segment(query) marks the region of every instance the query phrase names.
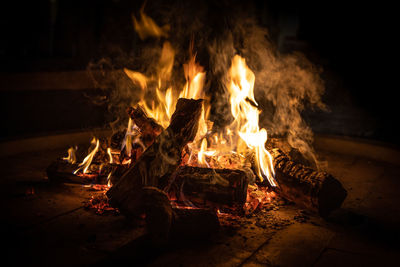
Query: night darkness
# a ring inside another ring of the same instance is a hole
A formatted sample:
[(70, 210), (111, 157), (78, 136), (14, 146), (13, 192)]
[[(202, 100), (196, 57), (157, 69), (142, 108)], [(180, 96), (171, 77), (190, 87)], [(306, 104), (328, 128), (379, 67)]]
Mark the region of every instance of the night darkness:
[[(396, 19), (400, 10), (382, 1), (197, 0), (49, 0), (9, 1), (0, 4), (0, 148), (1, 167), (0, 202), (1, 237), (6, 249), (1, 262), (8, 266), (277, 266), (398, 266), (400, 230), (400, 140), (398, 136), (398, 56)], [(143, 24), (143, 11), (161, 27), (135, 29), (132, 15)], [(201, 88), (192, 99), (178, 99), (178, 91), (186, 86)], [(150, 113), (143, 103), (153, 104), (158, 97), (161, 119)], [(158, 36), (153, 28), (165, 30)], [(210, 117), (203, 117), (208, 106)]]
[[(59, 90), (59, 94), (54, 92), (45, 93), (43, 90), (37, 94), (23, 89), (24, 84), (11, 84), (8, 76), (17, 73), (29, 73), (85, 70), (90, 62), (95, 62), (102, 58), (110, 58), (118, 68), (124, 64), (118, 59), (134, 50), (138, 41), (132, 29), (131, 14), (137, 13), (142, 5), (142, 1), (60, 1), (25, 1), (3, 6), (0, 25), (2, 36), (0, 46), (1, 93), (2, 97), (1, 110), (6, 130), (2, 132), (1, 139), (5, 140), (101, 126), (108, 117), (102, 113), (103, 108), (98, 106), (90, 107), (85, 106), (84, 100), (78, 100), (82, 92)], [(272, 41), (282, 53), (301, 52), (317, 66), (323, 69), (322, 77), (325, 81), (327, 90), (324, 99), (331, 108), (331, 113), (322, 115), (326, 125), (310, 122), (315, 132), (344, 135), (380, 140), (386, 142), (398, 144), (395, 128), (397, 101), (395, 97), (396, 85), (391, 83), (395, 76), (393, 67), (388, 64), (396, 53), (390, 40), (395, 33), (391, 29), (391, 7), (384, 4), (348, 3), (344, 1), (307, 1), (303, 3), (288, 1), (249, 1), (248, 6), (255, 7), (252, 14), (256, 16), (261, 25), (267, 27)], [(67, 116), (63, 122), (54, 122), (54, 118), (48, 113), (65, 114), (69, 109), (72, 117), (80, 116), (80, 121)], [(345, 110), (337, 111), (348, 114), (335, 116), (335, 104), (342, 104), (341, 97), (351, 100)], [(234, 1), (225, 1), (220, 5), (210, 2), (210, 6), (229, 6), (238, 4)], [(18, 121), (25, 116), (26, 125), (22, 128)], [(223, 18), (224, 11), (214, 10), (213, 13)], [(314, 121), (316, 114), (305, 114), (306, 118)], [(162, 8), (168, 7), (167, 1), (156, 1), (161, 3)], [(341, 122), (329, 124), (332, 116)], [(279, 43), (283, 37), (290, 41), (286, 43)], [(358, 128), (354, 128), (354, 121), (360, 121)], [(285, 36), (285, 27), (289, 29), (289, 35)], [(18, 93), (12, 90), (18, 86)], [(180, 2), (173, 1), (172, 6)], [(351, 115), (353, 109), (358, 111)], [(89, 94), (95, 94), (92, 89)]]

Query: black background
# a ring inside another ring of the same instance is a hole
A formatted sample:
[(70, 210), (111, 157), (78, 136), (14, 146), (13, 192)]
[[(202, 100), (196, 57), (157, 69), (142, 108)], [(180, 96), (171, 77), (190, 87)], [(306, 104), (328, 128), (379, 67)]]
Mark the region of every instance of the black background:
[[(342, 81), (341, 85), (350, 95), (354, 105), (363, 110), (374, 122), (374, 132), (367, 137), (398, 144), (396, 128), (397, 124), (397, 62), (396, 58), (398, 49), (394, 41), (399, 32), (395, 23), (396, 17), (394, 5), (380, 1), (364, 1), (360, 2), (340, 1), (249, 1), (245, 3), (234, 1), (224, 1), (226, 5), (242, 4), (256, 7), (258, 19), (270, 30), (272, 40), (276, 41), (276, 34), (279, 30), (278, 20), (282, 16), (292, 16), (298, 18), (299, 24), (297, 39), (307, 44), (307, 48), (302, 51), (313, 62)], [(138, 11), (142, 5), (142, 1), (113, 0), (93, 1), (59, 1), (12, 1), (2, 4), (0, 20), (1, 41), (0, 46), (0, 70), (3, 74), (12, 73), (50, 71), (84, 70), (89, 62), (104, 57), (116, 58), (120, 54), (132, 50), (137, 39), (132, 32), (131, 14)], [(50, 132), (64, 130), (58, 126), (33, 129), (23, 129), (15, 130), (15, 118), (23, 116), (23, 114), (9, 114), (10, 106), (19, 104), (15, 93), (3, 89), (1, 110), (5, 128), (2, 132), (2, 139), (39, 134), (46, 134)], [(105, 116), (100, 116), (90, 123), (86, 121), (64, 126), (71, 129), (96, 126)], [(57, 17), (52, 17), (51, 9), (57, 7)], [(162, 8), (166, 8), (166, 1), (162, 1)], [(223, 17), (223, 10), (216, 12)], [(175, 0), (170, 6), (180, 2)], [(47, 102), (49, 97), (43, 97)], [(267, 9), (267, 13), (261, 11)]]

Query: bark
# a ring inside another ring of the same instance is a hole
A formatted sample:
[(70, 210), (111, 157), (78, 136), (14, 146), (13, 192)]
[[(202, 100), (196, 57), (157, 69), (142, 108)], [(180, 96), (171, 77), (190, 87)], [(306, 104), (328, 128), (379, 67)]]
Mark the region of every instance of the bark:
[(285, 198), (294, 202), (300, 206), (318, 213), (324, 217), (328, 216), (332, 211), (340, 207), (347, 195), (347, 192), (339, 181), (331, 175), (325, 172), (319, 172), (292, 161), (279, 149), (274, 149), (270, 152), (274, 159), (273, 162), (276, 175), (275, 178), (278, 184), (277, 192)]

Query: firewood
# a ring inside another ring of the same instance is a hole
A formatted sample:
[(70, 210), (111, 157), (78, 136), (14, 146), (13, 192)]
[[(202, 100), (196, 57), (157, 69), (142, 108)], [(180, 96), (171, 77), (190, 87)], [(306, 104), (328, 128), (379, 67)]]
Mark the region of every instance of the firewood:
[(180, 98), (177, 103), (175, 112), (173, 113), (169, 127), (159, 135), (151, 146), (147, 148), (135, 164), (129, 168), (116, 184), (111, 187), (107, 194), (110, 199), (110, 203), (121, 211), (121, 213), (128, 215), (137, 213), (137, 208), (140, 204), (141, 190), (144, 186), (150, 186), (161, 187), (165, 186), (167, 179), (176, 169), (180, 163), (182, 150), (187, 143), (193, 140), (197, 132), (198, 124), (202, 109), (202, 100), (184, 99)]
[(46, 170), (47, 176), (50, 181), (56, 183), (66, 183), (81, 184), (85, 185), (90, 184), (108, 184), (108, 175), (112, 170), (111, 182), (118, 180), (118, 177), (122, 175), (122, 174), (126, 168), (125, 166), (116, 164), (108, 164), (103, 165), (101, 173), (93, 173), (81, 175), (74, 174), (74, 171), (79, 168), (78, 164), (72, 164), (62, 159), (57, 159), (50, 164)]
[(331, 175), (325, 172), (319, 172), (305, 166), (292, 161), (279, 149), (274, 149), (270, 152), (274, 159), (275, 178), (278, 184), (277, 192), (283, 197), (294, 202), (300, 206), (312, 211), (319, 213), (322, 217), (326, 217), (334, 210), (340, 207), (347, 195), (347, 192), (339, 181)]
[(197, 167), (187, 166), (180, 166), (170, 179), (169, 184), (166, 190), (168, 194), (173, 195), (177, 200), (182, 202), (189, 201), (198, 207), (219, 207), (225, 205), (229, 207), (242, 207), (246, 200), (247, 192), (247, 188), (249, 180), (253, 179), (254, 174), (251, 170), (227, 169), (217, 169)]
[(161, 190), (155, 187), (143, 187), (140, 202), (141, 207), (138, 210), (145, 214), (146, 222), (146, 228), (149, 235), (153, 242), (158, 243), (164, 243), (169, 239), (194, 239), (205, 238), (211, 236), (219, 230), (219, 222), (215, 211), (207, 209), (175, 208), (171, 206), (170, 201), (166, 194)]
[(126, 110), (132, 120), (137, 125), (140, 130), (141, 134), (141, 138), (146, 146), (146, 147), (151, 145), (154, 141), (157, 136), (163, 131), (163, 127), (158, 124), (155, 120), (149, 117), (140, 105), (136, 105), (136, 107), (130, 107)]
[(57, 159), (49, 165), (46, 171), (48, 179), (52, 182), (59, 183), (64, 183), (85, 184), (89, 184), (96, 183), (105, 184), (106, 177), (102, 177), (96, 174), (92, 175), (80, 176), (73, 173), (78, 168), (78, 164), (72, 164), (66, 161), (61, 159)]

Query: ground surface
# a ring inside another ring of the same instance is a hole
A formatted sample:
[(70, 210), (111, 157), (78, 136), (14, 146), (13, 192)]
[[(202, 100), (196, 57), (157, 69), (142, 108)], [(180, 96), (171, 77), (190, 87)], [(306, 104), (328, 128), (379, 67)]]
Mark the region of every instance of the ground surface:
[(400, 217), (400, 166), (371, 160), (361, 157), (324, 152), (320, 153), (329, 163), (329, 171), (340, 180), (348, 191), (348, 196), (342, 208), (326, 220), (302, 210), (290, 203), (278, 202), (253, 216), (230, 220), (223, 219), (224, 224), (230, 223), (233, 227), (223, 227), (218, 235), (211, 237), (205, 241), (193, 241), (185, 240), (175, 241), (163, 246), (155, 246), (148, 242), (142, 222), (132, 222), (120, 215), (98, 215), (92, 210), (85, 209), (84, 204), (95, 192), (77, 185), (50, 185), (45, 176), (45, 170), (52, 160), (62, 155), (64, 151), (52, 150), (15, 156), (2, 159), (1, 196), (2, 231), (3, 243), (7, 244), (6, 259), (9, 265), (19, 266), (23, 263), (30, 265), (107, 265), (118, 263), (128, 263), (138, 265), (165, 266), (345, 266), (395, 266), (398, 258), (398, 248)]

